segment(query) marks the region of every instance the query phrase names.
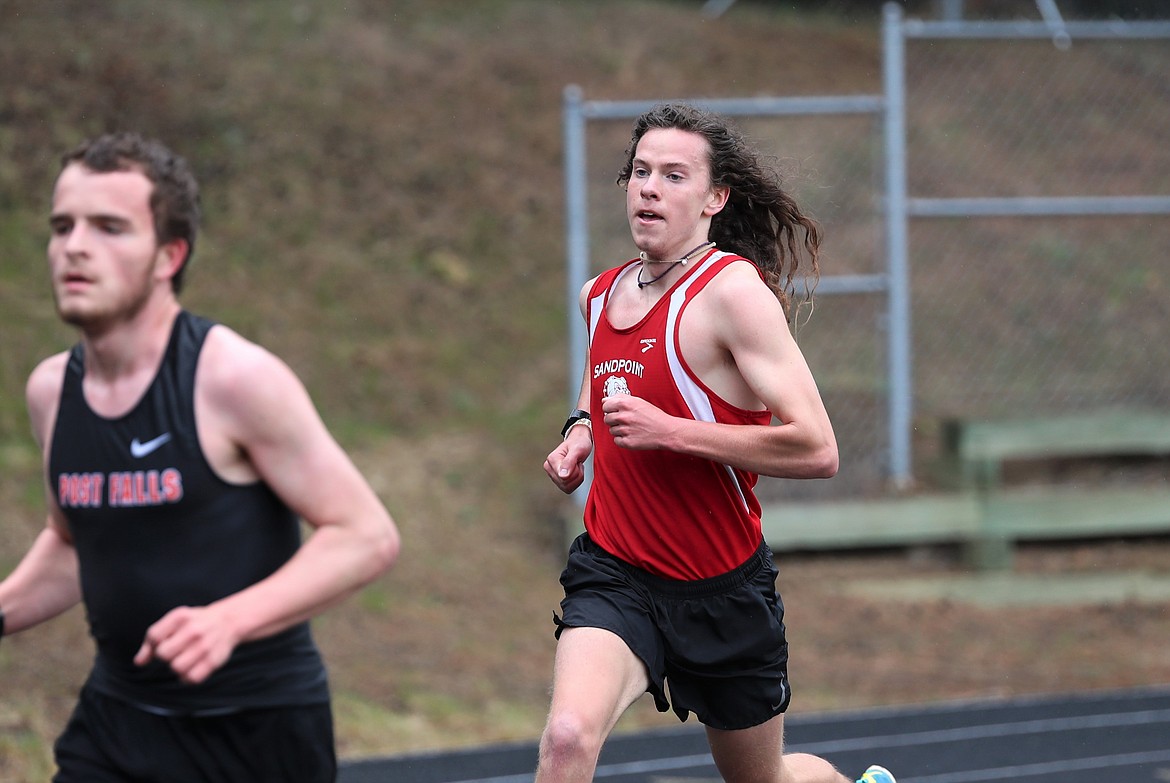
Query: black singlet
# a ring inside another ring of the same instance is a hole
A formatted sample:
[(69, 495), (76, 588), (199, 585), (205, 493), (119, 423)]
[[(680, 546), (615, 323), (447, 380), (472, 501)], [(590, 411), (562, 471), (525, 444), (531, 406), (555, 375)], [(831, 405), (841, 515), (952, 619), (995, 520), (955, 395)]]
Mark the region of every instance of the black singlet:
[(50, 481), (69, 524), (80, 562), (82, 596), (98, 654), (87, 684), (102, 693), (160, 712), (201, 713), (329, 701), (326, 673), (306, 622), (268, 638), (240, 645), (226, 665), (198, 686), (183, 684), (164, 663), (137, 667), (132, 660), (149, 626), (176, 606), (201, 606), (236, 592), (270, 575), (291, 557), (300, 544), (299, 519), (263, 482), (239, 486), (225, 482), (210, 468), (199, 445), (195, 423), (194, 388), (197, 361), (206, 336), (214, 323), (182, 311), (176, 320), (162, 364), (146, 393), (129, 413), (112, 420), (93, 413), (83, 396), (84, 355), (80, 345), (71, 350), (48, 461)]

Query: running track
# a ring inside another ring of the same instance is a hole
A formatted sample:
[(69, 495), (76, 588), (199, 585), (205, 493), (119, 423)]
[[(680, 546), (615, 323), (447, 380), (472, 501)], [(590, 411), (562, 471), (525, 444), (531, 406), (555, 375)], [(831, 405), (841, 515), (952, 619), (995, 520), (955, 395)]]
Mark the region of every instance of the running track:
[[(809, 716), (790, 715), (786, 728), (788, 750), (809, 752), (826, 757), (848, 775), (858, 775), (869, 763), (880, 763), (894, 771), (900, 783), (979, 783), (1010, 780), (1016, 783), (1170, 783), (1170, 689), (1169, 685), (1135, 690), (1004, 700), (960, 702)], [(338, 783), (524, 783), (532, 780), (536, 751), (535, 742), (446, 752), (344, 762)], [(689, 723), (668, 729), (613, 737), (603, 751), (595, 779), (607, 783), (710, 783), (719, 779), (709, 755), (701, 728)]]

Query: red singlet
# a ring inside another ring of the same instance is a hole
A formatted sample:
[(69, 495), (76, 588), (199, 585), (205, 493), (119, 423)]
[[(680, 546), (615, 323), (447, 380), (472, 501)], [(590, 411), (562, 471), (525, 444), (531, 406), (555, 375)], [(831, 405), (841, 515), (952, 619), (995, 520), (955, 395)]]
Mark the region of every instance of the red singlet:
[(624, 392), (646, 400), (673, 416), (726, 424), (768, 425), (771, 412), (745, 410), (723, 400), (702, 383), (684, 361), (678, 340), (679, 324), (688, 304), (712, 278), (731, 263), (746, 262), (741, 257), (714, 250), (677, 280), (641, 321), (627, 329), (614, 329), (605, 313), (607, 300), (620, 276), (638, 271), (636, 259), (599, 276), (589, 294), (587, 311), (590, 335), (590, 396), (594, 435), (594, 476), (584, 514), (585, 527), (595, 542), (615, 556), (660, 577), (682, 580), (702, 579), (731, 571), (748, 559), (758, 548), (761, 540), (760, 505), (753, 492), (759, 475), (712, 461), (662, 450), (630, 450), (617, 447), (603, 422), (602, 398)]

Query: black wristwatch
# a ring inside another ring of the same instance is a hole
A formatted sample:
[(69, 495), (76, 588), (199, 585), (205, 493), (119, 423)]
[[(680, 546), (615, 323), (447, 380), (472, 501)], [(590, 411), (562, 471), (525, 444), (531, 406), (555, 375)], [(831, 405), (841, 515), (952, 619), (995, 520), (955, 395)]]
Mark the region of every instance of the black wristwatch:
[(4, 637), (5, 621), (5, 616), (1, 607), (0, 609), (0, 638)]
[(581, 409), (577, 409), (570, 414), (561, 431), (562, 438), (565, 438), (572, 427), (578, 423), (584, 421), (587, 425), (591, 425), (591, 417), (588, 411)]

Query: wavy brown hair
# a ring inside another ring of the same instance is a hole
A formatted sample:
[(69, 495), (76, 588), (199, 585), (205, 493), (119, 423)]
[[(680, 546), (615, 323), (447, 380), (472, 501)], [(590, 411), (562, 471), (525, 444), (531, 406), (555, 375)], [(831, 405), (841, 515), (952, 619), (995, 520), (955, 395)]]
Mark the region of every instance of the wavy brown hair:
[(707, 141), (712, 184), (729, 188), (728, 201), (722, 210), (713, 217), (708, 238), (721, 249), (742, 256), (756, 264), (788, 315), (795, 292), (795, 278), (802, 265), (802, 256), (807, 257), (808, 269), (802, 274), (813, 282), (805, 288), (808, 296), (819, 277), (819, 253), (821, 231), (818, 223), (803, 212), (795, 200), (784, 190), (779, 172), (762, 164), (760, 155), (746, 140), (742, 134), (719, 115), (686, 104), (667, 103), (657, 105), (636, 119), (625, 161), (616, 182), (623, 187), (628, 187), (638, 143), (647, 131), (654, 129), (675, 129), (698, 134)]

